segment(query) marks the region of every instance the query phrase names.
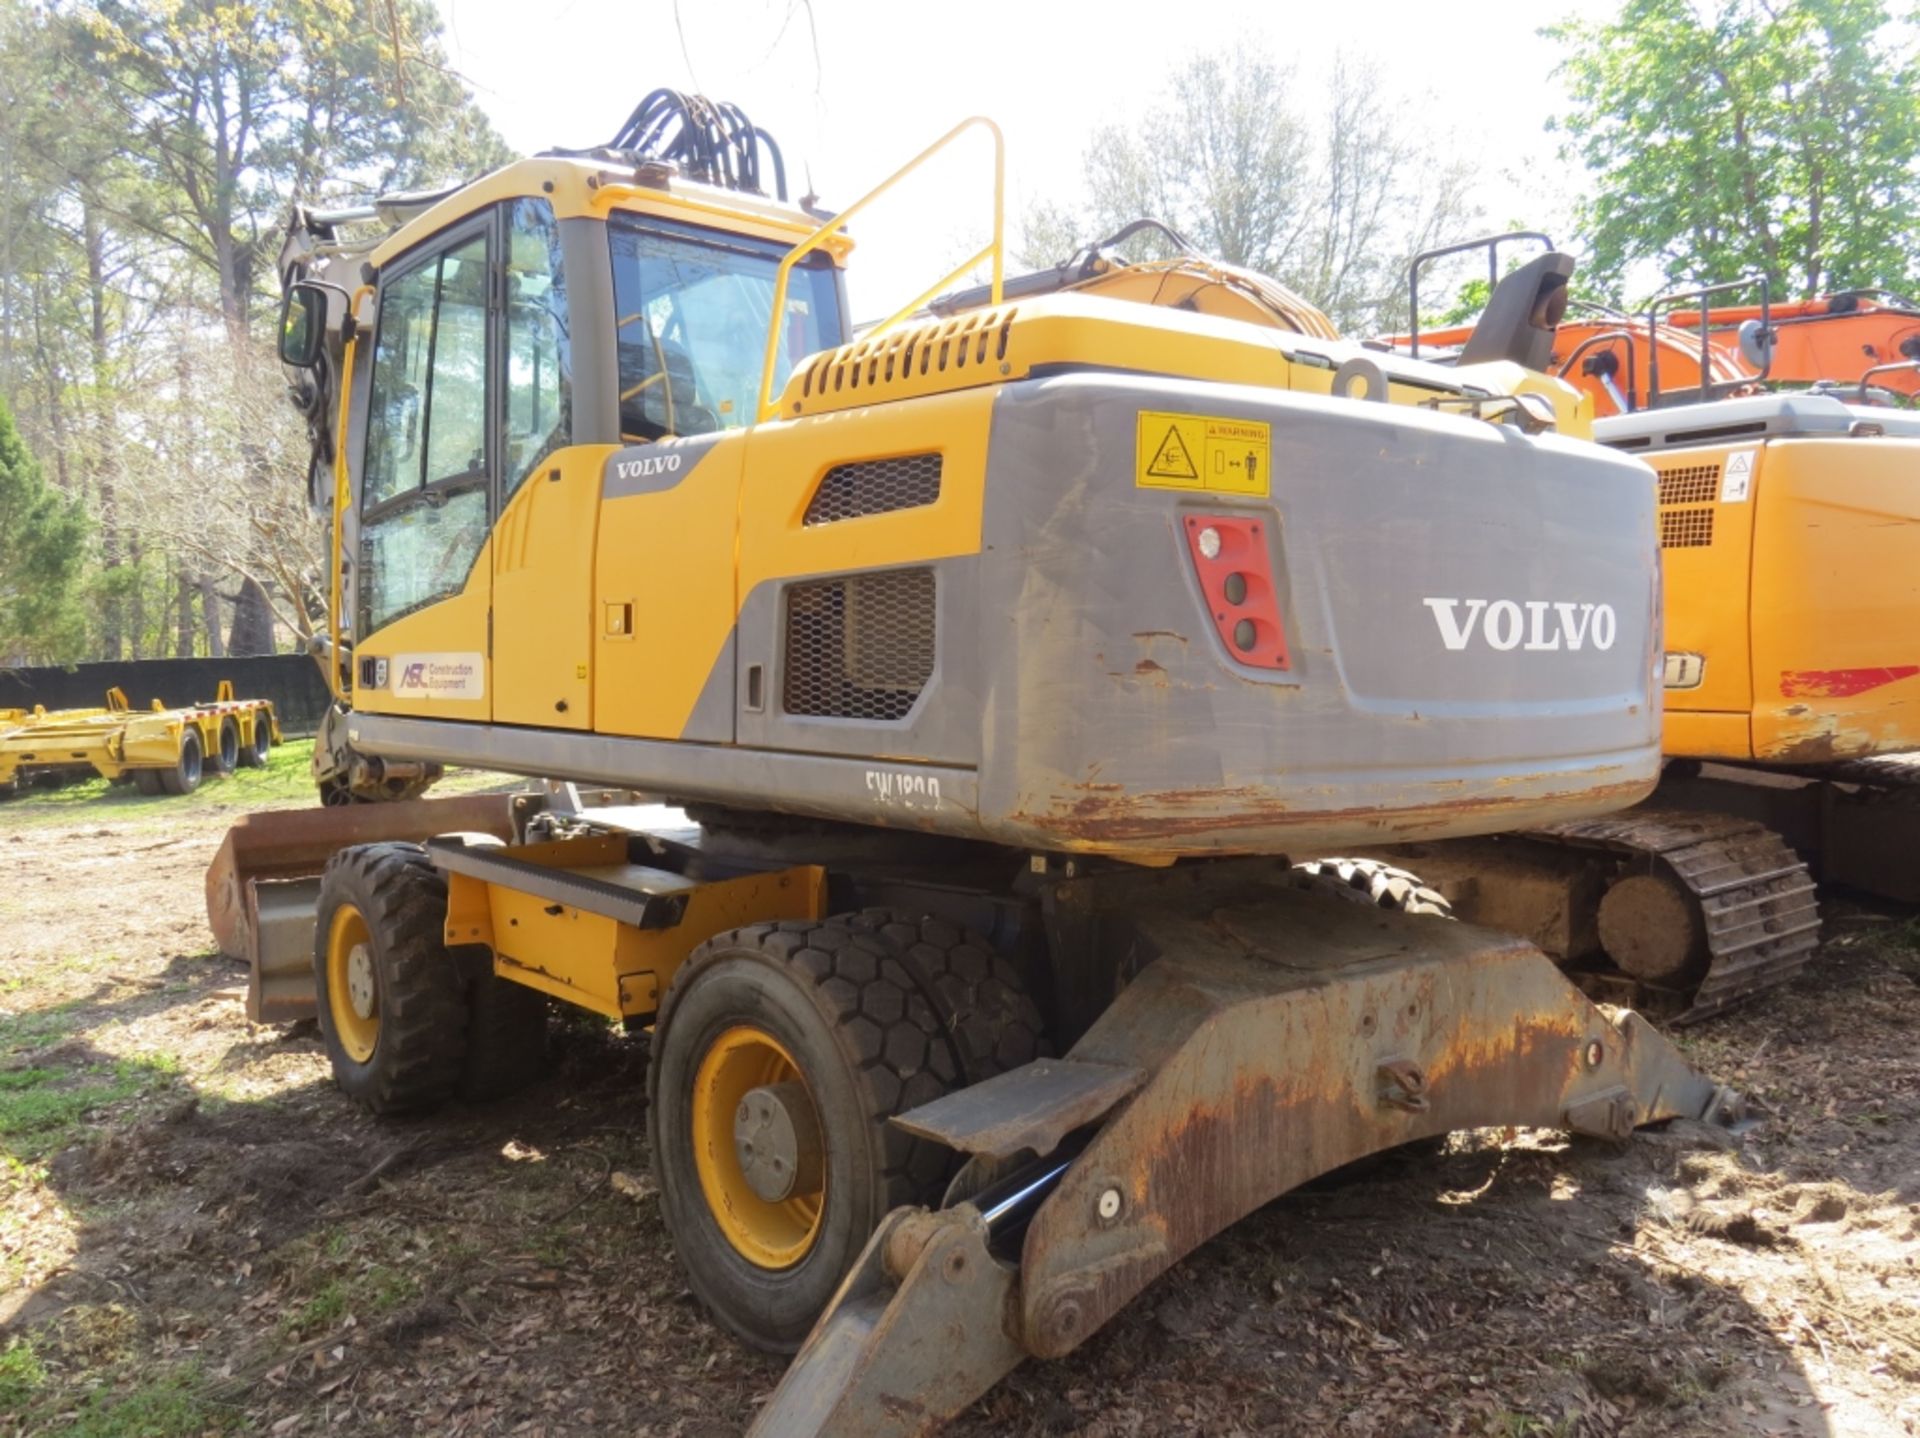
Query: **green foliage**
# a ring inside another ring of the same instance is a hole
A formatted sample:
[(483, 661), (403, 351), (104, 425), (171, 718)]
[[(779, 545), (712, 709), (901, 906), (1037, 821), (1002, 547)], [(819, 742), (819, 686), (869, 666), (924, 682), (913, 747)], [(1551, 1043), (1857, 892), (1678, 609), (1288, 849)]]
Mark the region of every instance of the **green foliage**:
[(368, 191), (413, 185), (500, 163), (505, 149), (444, 62), (437, 15), (427, 0), (281, 0), (271, 5), (233, 5), (221, 0), (98, 0), (74, 13), (66, 38), (81, 75), (104, 81), (125, 97), (129, 127), (127, 159), (147, 191), (139, 223), (182, 255), (212, 270), (220, 285), (223, 312), (236, 342), (246, 337), (257, 286), (270, 279), (278, 222), (294, 202), (312, 202), (341, 181)]
[(0, 662), (63, 661), (75, 657), (84, 642), (84, 619), (78, 604), (78, 587), (84, 562), (88, 524), (79, 504), (60, 495), (46, 482), (16, 428), (9, 408), (0, 400)]
[(10, 1340), (0, 1354), (0, 1414), (20, 1413), (32, 1397), (45, 1383), (47, 1375), (30, 1339), (16, 1337)]
[(60, 640), (19, 640), (7, 615), (8, 533), (0, 530), (0, 661), (217, 653), (235, 630), (266, 643), (270, 615), (299, 639), (310, 631), (324, 560), (301, 488), (307, 446), (261, 332), (278, 282), (274, 262), (292, 206), (352, 202), (382, 190), (466, 180), (510, 157), (449, 63), (434, 0), (55, 0), (0, 0), (0, 350), (0, 388), (54, 490), (75, 500), (92, 522), (76, 593), (35, 585), (61, 622), (36, 621)]
[(1895, 24), (1882, 0), (1629, 0), (1612, 20), (1559, 25), (1545, 32), (1562, 43), (1571, 110), (1556, 123), (1567, 138), (1566, 153), (1590, 170), (1594, 188), (1578, 209), (1591, 273), (1617, 287), (1633, 270), (1657, 265), (1667, 283), (1722, 281), (1763, 271), (1781, 293), (1814, 294), (1840, 287), (1907, 287), (1920, 272), (1914, 217), (1920, 193), (1920, 73), (1910, 24)]
[(128, 1389), (91, 1394), (63, 1432), (70, 1438), (203, 1438), (209, 1434), (229, 1431), (235, 1415), (218, 1407), (208, 1396), (203, 1375), (195, 1368), (188, 1367), (140, 1377)]

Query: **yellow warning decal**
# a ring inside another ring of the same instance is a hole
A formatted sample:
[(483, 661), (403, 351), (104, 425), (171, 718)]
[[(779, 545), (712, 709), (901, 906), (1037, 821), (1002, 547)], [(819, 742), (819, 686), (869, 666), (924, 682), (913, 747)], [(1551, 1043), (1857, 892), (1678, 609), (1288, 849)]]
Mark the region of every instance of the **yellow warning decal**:
[(1138, 417), (1136, 457), (1136, 485), (1142, 487), (1266, 496), (1270, 494), (1271, 432), (1267, 423), (1176, 413), (1141, 411)]

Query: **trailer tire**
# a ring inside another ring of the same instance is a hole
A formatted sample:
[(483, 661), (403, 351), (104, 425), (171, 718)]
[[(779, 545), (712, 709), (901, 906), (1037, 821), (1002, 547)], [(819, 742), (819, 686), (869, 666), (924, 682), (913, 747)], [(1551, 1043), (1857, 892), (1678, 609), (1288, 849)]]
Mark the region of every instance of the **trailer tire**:
[(447, 1099), (461, 1086), (468, 1042), (467, 986), (443, 941), (447, 884), (418, 844), (377, 843), (344, 848), (331, 858), (320, 885), (314, 959), (319, 1028), (340, 1090), (377, 1115), (426, 1109)]
[[(886, 939), (845, 918), (756, 924), (719, 935), (697, 948), (676, 974), (656, 1022), (648, 1084), (650, 1149), (665, 1219), (690, 1285), (719, 1322), (753, 1346), (777, 1354), (795, 1351), (886, 1213), (901, 1205), (938, 1201), (953, 1156), (945, 1148), (894, 1128), (889, 1118), (949, 1093), (959, 1078), (936, 1012)], [(790, 1189), (775, 1200), (764, 1197), (748, 1175), (732, 1124), (754, 1096), (782, 1095), (784, 1128), (764, 1131), (792, 1135)]]
[(251, 741), (241, 748), (239, 759), (242, 765), (252, 768), (266, 768), (272, 744), (272, 723), (267, 713), (263, 710), (255, 713)]
[(142, 795), (157, 796), (163, 792), (161, 771), (152, 769), (138, 769), (130, 772), (136, 790)]
[(182, 731), (179, 755), (173, 767), (155, 771), (162, 792), (176, 796), (189, 794), (199, 787), (203, 773), (203, 760), (202, 745), (197, 731), (190, 727)]
[(1050, 1052), (1041, 1015), (1016, 967), (982, 936), (933, 916), (918, 917), (897, 910), (872, 909), (854, 916), (854, 925), (887, 938), (932, 1005), (954, 1047), (961, 1078), (968, 1086), (1021, 1066)]
[(217, 749), (212, 758), (212, 767), (217, 774), (232, 774), (240, 763), (240, 734), (237, 720), (231, 716), (222, 717), (218, 731)]
[(1345, 890), (1354, 898), (1380, 908), (1413, 914), (1452, 917), (1452, 905), (1442, 894), (1428, 886), (1415, 874), (1378, 860), (1346, 858), (1328, 858), (1303, 862), (1294, 866), (1293, 873), (1318, 879), (1335, 891)]

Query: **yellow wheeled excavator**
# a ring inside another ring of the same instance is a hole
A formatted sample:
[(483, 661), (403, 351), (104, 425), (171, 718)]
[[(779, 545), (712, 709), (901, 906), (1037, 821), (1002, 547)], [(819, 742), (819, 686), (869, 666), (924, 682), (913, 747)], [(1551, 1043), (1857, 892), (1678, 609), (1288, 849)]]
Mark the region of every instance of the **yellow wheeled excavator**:
[[(340, 1089), (379, 1113), (506, 1091), (539, 1073), (547, 1004), (561, 1000), (650, 1031), (647, 1130), (665, 1218), (694, 1292), (745, 1343), (800, 1355), (755, 1424), (764, 1435), (929, 1433), (1027, 1357), (1067, 1354), (1190, 1249), (1276, 1195), (1360, 1156), (1462, 1127), (1537, 1123), (1615, 1137), (1671, 1116), (1727, 1121), (1738, 1106), (1633, 1013), (1595, 1006), (1532, 944), (1445, 918), (1384, 911), (1289, 861), (1374, 839), (1454, 836), (1589, 817), (1643, 798), (1659, 772), (1659, 595), (1653, 495), (1642, 464), (1588, 444), (1582, 397), (1541, 374), (1563, 264), (1515, 276), (1519, 318), (1487, 362), (1448, 369), (1367, 353), (1269, 280), (1191, 254), (1143, 267), (1096, 246), (1043, 276), (1003, 277), (999, 131), (969, 120), (931, 148), (990, 139), (996, 165), (987, 244), (898, 315), (856, 336), (843, 299), (849, 228), (900, 176), (835, 216), (786, 202), (777, 147), (736, 108), (656, 92), (607, 148), (527, 159), (457, 190), (294, 219), (281, 347), (315, 438), (314, 483), (334, 525), (334, 609), (321, 655), (338, 703), (315, 766), (331, 799), (400, 799), (245, 820), (207, 879), (222, 944), (253, 963), (256, 1015), (316, 1014)], [(529, 793), (442, 801), (412, 797), (438, 767), (459, 762), (533, 777)]]

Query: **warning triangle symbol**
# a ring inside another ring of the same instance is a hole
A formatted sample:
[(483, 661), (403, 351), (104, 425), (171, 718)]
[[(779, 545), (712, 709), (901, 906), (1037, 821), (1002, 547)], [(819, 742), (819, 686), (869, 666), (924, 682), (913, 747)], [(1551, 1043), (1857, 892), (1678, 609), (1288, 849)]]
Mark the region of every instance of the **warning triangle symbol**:
[(1161, 442), (1147, 468), (1148, 475), (1161, 478), (1195, 480), (1200, 477), (1177, 427), (1171, 424), (1165, 437)]
[(1752, 462), (1751, 452), (1741, 452), (1732, 456), (1728, 465), (1728, 474), (1742, 474), (1750, 471)]

